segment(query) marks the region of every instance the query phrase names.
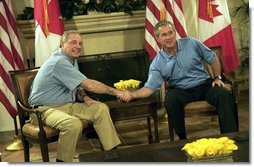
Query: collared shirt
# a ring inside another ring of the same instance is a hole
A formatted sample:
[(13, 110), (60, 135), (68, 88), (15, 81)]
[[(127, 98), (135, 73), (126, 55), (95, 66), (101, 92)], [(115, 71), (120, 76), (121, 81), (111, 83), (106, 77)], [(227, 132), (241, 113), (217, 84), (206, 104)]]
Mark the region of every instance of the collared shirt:
[(53, 53), (45, 62), (40, 68), (35, 78), (31, 87), (29, 99), (28, 99), (30, 104), (39, 105), (57, 105), (71, 102), (75, 102), (76, 98), (76, 91), (79, 86), (87, 77), (80, 72), (78, 68), (77, 60), (73, 60), (68, 57), (60, 48), (59, 50)]
[(169, 86), (169, 87), (176, 88), (185, 89), (192, 88), (205, 82), (210, 77), (204, 66), (203, 62), (208, 62), (206, 63), (211, 64), (215, 61), (216, 57), (215, 53), (203, 44), (197, 40), (193, 38), (182, 38), (177, 40), (177, 51), (175, 55), (169, 55), (162, 49), (158, 53), (152, 62), (149, 69), (148, 79), (144, 86), (154, 90), (152, 91), (159, 90), (163, 81), (167, 81)]

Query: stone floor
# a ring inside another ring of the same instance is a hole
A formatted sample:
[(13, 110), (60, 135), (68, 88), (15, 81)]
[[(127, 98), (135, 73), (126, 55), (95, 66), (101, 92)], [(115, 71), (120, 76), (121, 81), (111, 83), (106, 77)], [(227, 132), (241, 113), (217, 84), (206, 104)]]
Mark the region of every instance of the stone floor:
[[(123, 143), (118, 148), (125, 147), (132, 147), (136, 145), (145, 144), (148, 142), (147, 136), (146, 119), (136, 119), (131, 121), (120, 121), (115, 123), (116, 128)], [(204, 137), (206, 136), (220, 134), (217, 119), (213, 120), (212, 121), (210, 117), (196, 118), (195, 117), (186, 119), (186, 125), (188, 138), (197, 137)], [(10, 145), (13, 141), (14, 131), (8, 132), (0, 132), (0, 151), (2, 154), (2, 162), (24, 162), (22, 150), (18, 151), (7, 151), (5, 148)], [(239, 95), (238, 100), (239, 122), (240, 127), (240, 131), (245, 131), (249, 130), (249, 91), (242, 91)], [(94, 151), (100, 151), (100, 145), (98, 140), (94, 139), (88, 140), (82, 137), (77, 146), (76, 153), (74, 159), (75, 162), (78, 162), (78, 154), (83, 153)], [(168, 140), (168, 132), (167, 119), (163, 109), (159, 111), (159, 133), (161, 142)], [(30, 150), (31, 150), (31, 162), (42, 162), (40, 151), (38, 145), (33, 145)], [(49, 146), (50, 162), (55, 162), (56, 156), (56, 143), (50, 143)], [(177, 138), (174, 139), (178, 140)]]

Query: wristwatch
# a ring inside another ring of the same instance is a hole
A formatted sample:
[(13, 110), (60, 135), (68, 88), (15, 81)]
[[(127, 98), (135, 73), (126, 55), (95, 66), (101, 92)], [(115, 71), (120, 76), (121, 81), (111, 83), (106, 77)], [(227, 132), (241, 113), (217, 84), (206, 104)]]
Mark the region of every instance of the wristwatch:
[(215, 75), (214, 80), (219, 79), (217, 80), (222, 80), (222, 78), (219, 74), (218, 76), (216, 76)]

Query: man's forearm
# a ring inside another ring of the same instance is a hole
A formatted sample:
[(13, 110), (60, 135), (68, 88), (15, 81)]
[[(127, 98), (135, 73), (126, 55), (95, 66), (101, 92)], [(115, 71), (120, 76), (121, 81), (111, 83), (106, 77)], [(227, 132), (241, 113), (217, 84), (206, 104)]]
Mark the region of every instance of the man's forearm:
[(133, 99), (144, 98), (146, 98), (150, 96), (153, 92), (152, 90), (146, 87), (143, 87), (133, 92), (132, 93), (131, 95)]
[(94, 93), (103, 94), (116, 95), (116, 93), (115, 89), (100, 82), (95, 80), (90, 79), (86, 79), (86, 80), (82, 82), (81, 86), (86, 90)]
[(221, 67), (220, 62), (218, 57), (216, 57), (216, 59), (213, 64), (211, 64), (212, 69), (214, 74), (214, 77), (221, 75)]

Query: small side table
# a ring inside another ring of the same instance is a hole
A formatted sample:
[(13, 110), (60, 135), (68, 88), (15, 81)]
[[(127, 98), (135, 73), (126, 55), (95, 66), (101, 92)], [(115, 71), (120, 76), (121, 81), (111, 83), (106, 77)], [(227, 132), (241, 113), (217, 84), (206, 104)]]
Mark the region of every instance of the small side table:
[[(111, 117), (113, 122), (117, 121), (134, 119), (137, 118), (141, 118), (145, 117), (147, 118), (148, 132), (148, 142), (151, 143), (155, 142), (159, 142), (158, 124), (157, 115), (157, 111), (160, 107), (161, 105), (159, 93), (155, 93), (148, 98), (140, 99), (135, 100), (127, 103), (123, 102), (118, 102), (117, 100), (104, 102), (105, 103), (109, 106), (110, 110)], [(154, 141), (153, 139), (151, 123), (150, 118), (152, 117), (154, 125)]]

